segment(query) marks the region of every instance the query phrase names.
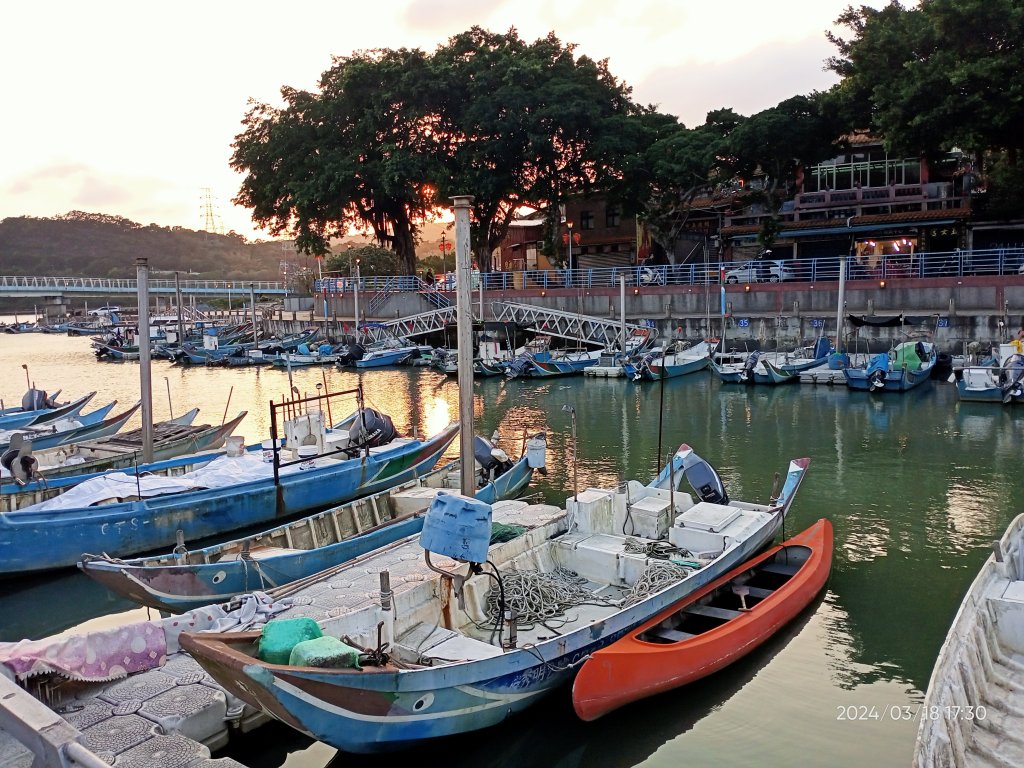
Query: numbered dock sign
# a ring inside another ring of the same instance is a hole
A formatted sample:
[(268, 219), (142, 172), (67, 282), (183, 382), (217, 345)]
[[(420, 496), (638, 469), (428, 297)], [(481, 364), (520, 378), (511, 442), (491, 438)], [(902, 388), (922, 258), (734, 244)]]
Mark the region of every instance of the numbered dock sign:
[(937, 327), (942, 328), (948, 328), (950, 325), (948, 317), (938, 317)]
[(748, 318), (738, 318), (737, 323), (738, 327), (749, 327), (750, 322)]
[(824, 327), (824, 320), (819, 318), (812, 318), (811, 321), (811, 326), (815, 328), (820, 328)]

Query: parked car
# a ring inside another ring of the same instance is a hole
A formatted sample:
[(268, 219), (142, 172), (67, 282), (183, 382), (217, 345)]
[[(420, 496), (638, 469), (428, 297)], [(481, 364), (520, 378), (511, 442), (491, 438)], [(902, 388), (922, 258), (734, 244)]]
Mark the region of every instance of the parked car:
[(121, 307), (113, 305), (107, 305), (88, 311), (89, 316), (99, 317), (100, 316), (108, 316), (112, 314), (122, 312)]
[(795, 279), (796, 276), (792, 269), (781, 261), (775, 260), (753, 260), (742, 263), (738, 266), (726, 271), (725, 276), (727, 283), (750, 282), (776, 282)]

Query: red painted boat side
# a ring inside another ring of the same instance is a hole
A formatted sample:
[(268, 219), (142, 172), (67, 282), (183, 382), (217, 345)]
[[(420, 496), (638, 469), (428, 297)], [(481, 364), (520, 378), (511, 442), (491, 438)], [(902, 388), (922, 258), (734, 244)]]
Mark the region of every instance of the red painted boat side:
[[(592, 654), (579, 671), (573, 683), (573, 705), (580, 719), (590, 721), (631, 702), (679, 687), (711, 674), (752, 651), (800, 613), (822, 590), (830, 572), (833, 548), (833, 530), (830, 521), (821, 519), (803, 532), (755, 557), (668, 608), (613, 644)], [(808, 560), (785, 584), (738, 617), (708, 631), (675, 643), (654, 643), (639, 639), (640, 635), (759, 563), (769, 559), (786, 546), (805, 546), (811, 550)]]

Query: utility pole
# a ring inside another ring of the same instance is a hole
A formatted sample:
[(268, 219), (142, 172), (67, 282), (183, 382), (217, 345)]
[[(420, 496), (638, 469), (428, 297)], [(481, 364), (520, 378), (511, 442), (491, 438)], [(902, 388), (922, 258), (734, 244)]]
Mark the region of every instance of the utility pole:
[(149, 311), (148, 258), (140, 257), (136, 259), (137, 275), (138, 321), (138, 341), (140, 356), (140, 377), (143, 448), (143, 463), (153, 463), (153, 417), (151, 379), (150, 320)]
[(473, 448), (474, 432), (473, 389), (472, 298), (470, 241), (470, 210), (473, 196), (453, 196), (455, 215), (456, 239), (456, 297), (458, 352), (458, 369), (461, 481), (461, 491), (464, 496), (475, 497), (475, 460)]

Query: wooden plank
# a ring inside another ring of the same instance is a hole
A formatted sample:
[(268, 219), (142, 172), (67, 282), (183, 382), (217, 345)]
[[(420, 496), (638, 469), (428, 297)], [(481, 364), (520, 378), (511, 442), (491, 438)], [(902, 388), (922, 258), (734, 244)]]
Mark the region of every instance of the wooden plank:
[(648, 630), (645, 634), (658, 638), (667, 640), (671, 642), (677, 642), (694, 637), (697, 635), (669, 628), (661, 627), (656, 627)]
[[(774, 593), (774, 590), (750, 586), (745, 586), (746, 594), (751, 597), (763, 599)], [(741, 594), (734, 589), (734, 594)]]
[(742, 615), (742, 612), (729, 609), (720, 608), (713, 606), (696, 604), (689, 606), (683, 609), (683, 613), (698, 615), (725, 620), (730, 620)]
[(771, 563), (770, 563), (757, 567), (757, 570), (787, 576), (792, 576), (798, 571), (800, 566), (795, 564)]

